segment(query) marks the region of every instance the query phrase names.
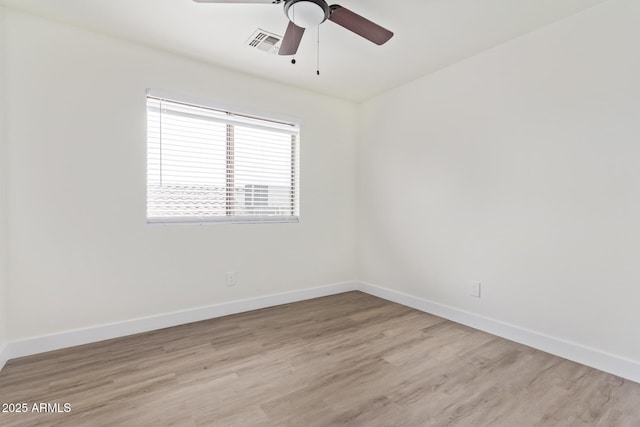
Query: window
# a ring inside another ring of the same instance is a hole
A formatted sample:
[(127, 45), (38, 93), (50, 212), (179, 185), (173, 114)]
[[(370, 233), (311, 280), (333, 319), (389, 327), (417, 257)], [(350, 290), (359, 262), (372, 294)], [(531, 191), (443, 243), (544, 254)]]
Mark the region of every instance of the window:
[(268, 120), (147, 95), (147, 222), (297, 222), (299, 213), (298, 172), (299, 127), (294, 124)]

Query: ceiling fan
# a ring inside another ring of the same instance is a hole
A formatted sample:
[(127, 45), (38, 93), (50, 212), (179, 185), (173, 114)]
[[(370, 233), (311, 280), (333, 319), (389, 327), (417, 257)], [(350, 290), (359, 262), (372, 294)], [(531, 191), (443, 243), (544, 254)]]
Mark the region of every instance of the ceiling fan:
[(345, 28), (378, 45), (384, 44), (393, 36), (392, 32), (355, 13), (350, 10), (339, 5), (330, 5), (324, 0), (193, 0), (199, 3), (222, 3), (277, 4), (284, 3), (284, 11), (289, 21), (279, 52), (280, 55), (294, 55), (297, 51), (306, 28), (315, 27), (328, 20), (333, 22)]

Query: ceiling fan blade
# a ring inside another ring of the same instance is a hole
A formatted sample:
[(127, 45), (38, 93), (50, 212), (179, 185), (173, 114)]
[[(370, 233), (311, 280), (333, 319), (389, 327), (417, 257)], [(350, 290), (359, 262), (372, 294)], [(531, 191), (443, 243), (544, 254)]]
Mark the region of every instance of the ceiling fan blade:
[(192, 0), (199, 3), (214, 3), (243, 4), (241, 3), (250, 4), (267, 4), (280, 3), (280, 0), (275, 1), (273, 0)]
[(294, 55), (297, 51), (302, 38), (305, 31), (305, 29), (296, 25), (290, 21), (287, 28), (279, 50), (279, 55)]
[(355, 13), (339, 5), (330, 5), (331, 13), (329, 19), (334, 22), (372, 42), (378, 45), (382, 45), (392, 38), (393, 34), (394, 33)]

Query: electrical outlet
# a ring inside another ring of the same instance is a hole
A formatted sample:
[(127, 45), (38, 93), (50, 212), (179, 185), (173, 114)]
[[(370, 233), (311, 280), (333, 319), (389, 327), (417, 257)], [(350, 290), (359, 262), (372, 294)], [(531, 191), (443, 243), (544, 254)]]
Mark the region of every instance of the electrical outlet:
[(236, 275), (235, 271), (230, 271), (226, 273), (226, 285), (230, 287), (231, 286), (235, 286), (237, 283)]
[(474, 297), (479, 298), (481, 297), (481, 283), (479, 282), (472, 282), (470, 285), (469, 291), (470, 295)]

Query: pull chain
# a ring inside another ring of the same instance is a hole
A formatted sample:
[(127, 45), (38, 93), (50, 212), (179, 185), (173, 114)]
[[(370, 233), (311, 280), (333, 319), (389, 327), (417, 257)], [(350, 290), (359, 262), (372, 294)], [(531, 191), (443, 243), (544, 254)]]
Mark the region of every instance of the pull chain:
[[(294, 3), (291, 7), (293, 8), (292, 15), (292, 22), (295, 26), (295, 12), (296, 8)], [(291, 61), (291, 64), (296, 64), (295, 54), (295, 52)]]
[(319, 69), (320, 67), (320, 25), (318, 25), (317, 30), (317, 74), (319, 77), (320, 73)]

